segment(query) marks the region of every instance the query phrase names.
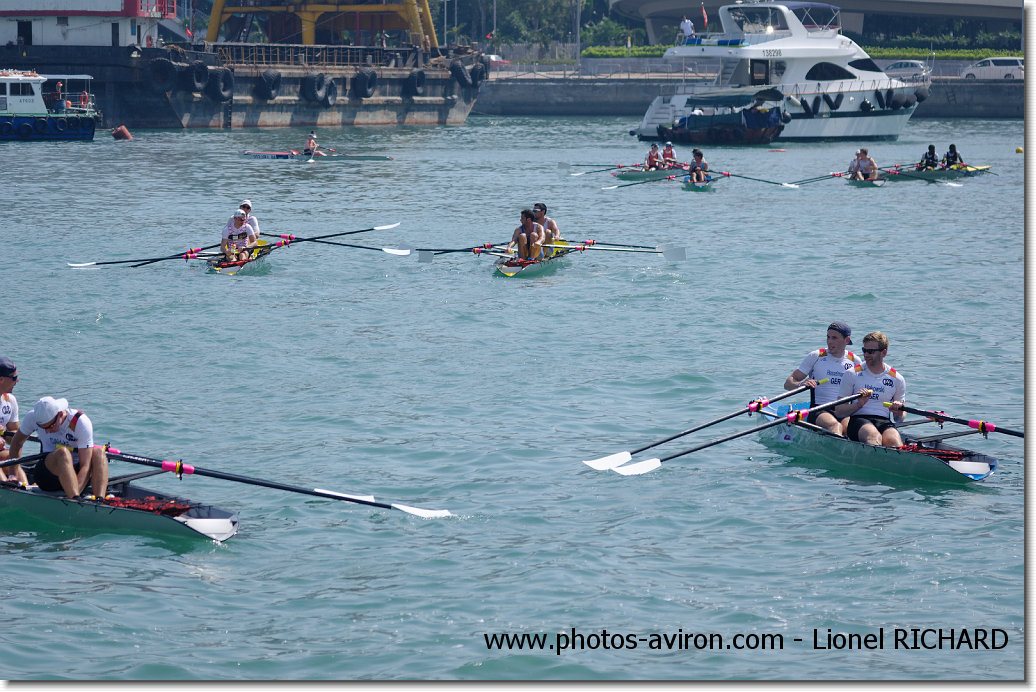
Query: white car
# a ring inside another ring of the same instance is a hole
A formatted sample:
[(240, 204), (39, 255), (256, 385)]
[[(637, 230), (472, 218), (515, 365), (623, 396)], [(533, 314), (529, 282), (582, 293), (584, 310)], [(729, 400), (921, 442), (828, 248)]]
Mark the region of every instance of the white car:
[(493, 54), (487, 54), (485, 57), (489, 60), (490, 66), (494, 68), (498, 68), (511, 65), (510, 61), (503, 58), (502, 56)]
[(884, 70), (885, 74), (891, 77), (903, 80), (921, 80), (927, 77), (931, 74), (931, 68), (921, 61), (913, 60), (905, 60), (895, 62), (887, 66)]
[(960, 76), (966, 79), (1004, 79), (1008, 80), (1019, 79), (1024, 79), (1024, 57), (995, 57), (981, 60), (961, 70)]

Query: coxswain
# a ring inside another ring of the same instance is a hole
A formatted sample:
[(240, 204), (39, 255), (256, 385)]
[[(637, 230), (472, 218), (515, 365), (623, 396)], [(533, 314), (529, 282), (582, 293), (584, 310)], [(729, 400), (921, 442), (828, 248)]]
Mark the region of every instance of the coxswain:
[[(10, 456), (5, 437), (12, 437), (19, 429), (19, 414), (17, 400), (12, 392), (14, 387), (18, 380), (17, 366), (9, 359), (3, 356), (0, 360), (0, 462), (8, 460)], [(10, 480), (15, 481), (27, 486), (28, 482), (25, 472), (19, 464), (0, 469), (0, 482)]]
[(257, 238), (254, 230), (247, 222), (248, 213), (241, 209), (237, 209), (227, 227), (223, 229), (220, 249), (224, 254), (227, 261), (241, 261), (249, 259), (250, 248), (257, 246)]
[(653, 143), (646, 157), (645, 164), (645, 170), (657, 170), (663, 168), (664, 163), (657, 143)]
[(511, 240), (507, 246), (506, 252), (511, 252), (517, 245), (519, 259), (535, 260), (540, 258), (545, 237), (544, 227), (535, 221), (535, 213), (529, 209), (521, 210), (520, 224), (514, 231)]
[(38, 401), (33, 409), (25, 417), (11, 444), (10, 454), (12, 458), (19, 458), (24, 443), (33, 432), (39, 438), (44, 459), (36, 464), (33, 474), (33, 481), (42, 490), (50, 492), (61, 490), (70, 498), (78, 498), (89, 485), (95, 498), (102, 499), (106, 497), (108, 481), (108, 462), (104, 449), (93, 444), (93, 426), (90, 418), (81, 411), (70, 409), (67, 400), (45, 396)]
[(666, 168), (672, 168), (676, 166), (677, 162), (677, 157), (671, 141), (667, 141), (662, 151), (662, 156), (663, 162)]
[(704, 182), (710, 178), (709, 171), (709, 165), (703, 156), (703, 152), (697, 148), (692, 149), (692, 160), (689, 166), (689, 175), (691, 182)]
[(840, 384), (839, 399), (855, 394), (860, 395), (850, 402), (835, 407), (835, 415), (840, 418), (849, 417), (845, 423), (846, 437), (851, 440), (874, 446), (900, 447), (903, 443), (895, 422), (904, 419), (905, 379), (895, 369), (884, 363), (889, 343), (888, 337), (878, 330), (864, 336), (862, 343), (864, 365), (857, 365), (851, 370), (847, 370)]
[(919, 171), (933, 170), (939, 168), (940, 160), (936, 152), (935, 145), (930, 144), (927, 151), (923, 156), (920, 162), (916, 166), (916, 170)]
[(950, 144), (949, 149), (944, 156), (941, 161), (944, 167), (950, 168), (951, 167), (963, 167), (966, 165), (956, 148), (955, 144)]

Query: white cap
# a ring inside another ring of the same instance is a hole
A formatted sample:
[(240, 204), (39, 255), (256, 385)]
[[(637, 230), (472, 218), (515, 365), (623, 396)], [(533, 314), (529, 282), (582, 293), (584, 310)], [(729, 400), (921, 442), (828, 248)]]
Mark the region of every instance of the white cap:
[(233, 213), (234, 218), (247, 218), (248, 214), (243, 210), (239, 208), (239, 209), (235, 210), (234, 215)]
[(37, 424), (50, 422), (62, 411), (68, 408), (68, 403), (67, 399), (55, 399), (49, 396), (44, 396), (35, 405), (33, 411), (35, 420)]
[(250, 200), (246, 199), (247, 200), (243, 200), (238, 207), (242, 207), (246, 206), (250, 209), (252, 208), (252, 204), (251, 204)]

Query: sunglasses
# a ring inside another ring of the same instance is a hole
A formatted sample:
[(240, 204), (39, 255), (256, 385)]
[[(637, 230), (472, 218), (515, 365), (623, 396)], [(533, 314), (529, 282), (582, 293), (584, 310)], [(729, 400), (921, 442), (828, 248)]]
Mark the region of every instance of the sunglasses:
[(44, 430), (48, 430), (56, 426), (57, 422), (57, 416), (55, 416), (49, 423), (45, 424), (41, 424), (39, 427)]
[(867, 348), (861, 348), (862, 352), (866, 354), (870, 354), (877, 353), (881, 352), (884, 349), (878, 348), (869, 349)]
[(15, 375), (5, 375), (4, 377), (11, 379), (15, 382), (17, 382), (19, 378), (17, 374), (13, 374)]

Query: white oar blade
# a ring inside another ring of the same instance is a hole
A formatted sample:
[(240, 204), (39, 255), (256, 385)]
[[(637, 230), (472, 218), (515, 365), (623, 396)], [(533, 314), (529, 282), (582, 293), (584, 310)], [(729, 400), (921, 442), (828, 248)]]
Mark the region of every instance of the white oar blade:
[(782, 183), (781, 185), (784, 187), (795, 189), (799, 189), (799, 185), (791, 183)]
[(427, 250), (418, 250), (418, 263), (432, 263), (434, 256), (434, 252)]
[(650, 472), (661, 465), (660, 459), (654, 458), (640, 462), (617, 467), (611, 470), (623, 475), (638, 475)]
[(71, 267), (75, 267), (77, 268), (82, 267), (93, 266), (97, 264), (96, 262), (89, 262), (85, 263), (67, 263), (67, 266)]
[(660, 249), (665, 259), (670, 262), (681, 262), (686, 260), (686, 248), (682, 247), (664, 247)]
[(584, 460), (583, 463), (596, 470), (608, 470), (625, 463), (631, 460), (632, 456), (628, 451), (618, 453), (592, 460)]
[(401, 247), (399, 248), (381, 248), (383, 252), (394, 255), (401, 256), (408, 256), (412, 253), (412, 249), (408, 247)]
[(424, 518), (439, 518), (453, 516), (448, 510), (433, 510), (414, 507), (398, 504), (392, 504), (391, 506), (395, 509)]
[(618, 185), (615, 185), (611, 186), (603, 187), (600, 189), (605, 190), (612, 190), (616, 189), (620, 186)]
[(374, 495), (353, 495), (325, 489), (318, 488), (314, 488), (314, 492), (350, 499), (371, 502), (376, 502)]
[(373, 231), (374, 230), (385, 230), (394, 228), (400, 225), (401, 222), (396, 222), (396, 223), (389, 225), (374, 227)]

